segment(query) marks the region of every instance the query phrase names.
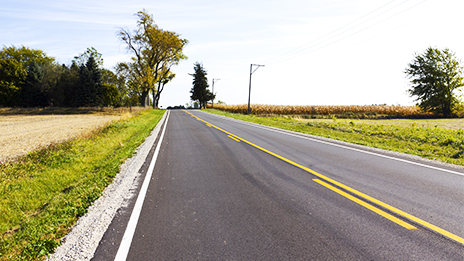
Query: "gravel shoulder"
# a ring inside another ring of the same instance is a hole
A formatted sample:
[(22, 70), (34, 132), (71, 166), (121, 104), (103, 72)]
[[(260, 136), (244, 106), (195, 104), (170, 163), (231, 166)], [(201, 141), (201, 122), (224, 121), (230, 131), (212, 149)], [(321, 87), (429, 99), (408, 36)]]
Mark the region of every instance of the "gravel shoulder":
[(114, 180), (105, 190), (100, 198), (96, 200), (89, 209), (87, 214), (81, 217), (68, 235), (63, 238), (61, 246), (56, 249), (54, 254), (50, 256), (47, 260), (51, 261), (66, 260), (90, 260), (93, 256), (97, 248), (99, 243), (118, 210), (126, 205), (130, 199), (134, 196), (141, 174), (139, 171), (146, 159), (160, 131), (161, 127), (165, 121), (168, 113), (164, 113), (163, 117), (152, 132), (151, 134), (137, 150), (133, 157), (127, 160), (121, 167), (120, 173), (118, 173)]

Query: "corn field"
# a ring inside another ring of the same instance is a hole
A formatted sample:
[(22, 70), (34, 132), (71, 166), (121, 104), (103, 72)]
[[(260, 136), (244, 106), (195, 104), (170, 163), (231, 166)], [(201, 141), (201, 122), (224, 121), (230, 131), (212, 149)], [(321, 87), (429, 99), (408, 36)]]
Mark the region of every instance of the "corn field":
[[(373, 105), (359, 106), (355, 105), (341, 106), (294, 106), (290, 105), (286, 106), (280, 105), (263, 105), (253, 104), (251, 107), (251, 113), (258, 115), (270, 115), (274, 114), (277, 115), (332, 115), (355, 114), (370, 114), (374, 113), (380, 115), (399, 115), (403, 116), (416, 115), (424, 115), (417, 106), (403, 106)], [(248, 104), (236, 105), (215, 104), (214, 109), (235, 113), (247, 114)], [(207, 106), (211, 108), (211, 105)]]

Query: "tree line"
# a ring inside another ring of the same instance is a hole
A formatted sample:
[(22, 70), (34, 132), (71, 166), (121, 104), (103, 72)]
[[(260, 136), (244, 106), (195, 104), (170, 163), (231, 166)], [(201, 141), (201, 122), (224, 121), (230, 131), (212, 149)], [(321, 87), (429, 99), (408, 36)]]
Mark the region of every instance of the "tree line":
[[(158, 107), (161, 94), (165, 87), (175, 76), (172, 70), (172, 66), (176, 65), (182, 60), (187, 58), (183, 53), (183, 47), (188, 43), (187, 39), (182, 39), (179, 34), (159, 28), (155, 23), (152, 16), (144, 10), (137, 13), (137, 29), (132, 32), (127, 29), (121, 28), (118, 32), (119, 39), (127, 44), (127, 49), (134, 55), (129, 62), (122, 62), (117, 64), (113, 71), (103, 68), (103, 56), (93, 47), (88, 48), (85, 52), (74, 57), (71, 65), (59, 64), (53, 57), (47, 56), (44, 51), (32, 49), (24, 46), (4, 46), (0, 53), (0, 107), (38, 107), (55, 106), (59, 107), (130, 106), (147, 106), (151, 103), (154, 107)], [(148, 96), (152, 95), (151, 102)]]

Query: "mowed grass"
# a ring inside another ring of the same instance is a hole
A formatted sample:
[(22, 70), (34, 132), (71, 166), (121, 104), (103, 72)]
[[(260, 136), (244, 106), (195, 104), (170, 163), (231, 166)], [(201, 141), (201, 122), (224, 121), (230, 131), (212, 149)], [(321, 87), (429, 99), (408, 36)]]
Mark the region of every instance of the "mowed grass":
[(304, 119), (304, 117), (279, 115), (262, 117), (263, 116), (238, 114), (209, 109), (205, 111), (212, 113), (246, 121), (293, 131), (325, 137), (348, 142), (356, 144), (415, 155), (425, 158), (460, 165), (464, 165), (464, 119), (441, 119), (407, 120), (403, 119), (385, 120), (372, 120), (332, 119)]
[(78, 218), (85, 214), (93, 201), (97, 199), (119, 171), (120, 166), (127, 158), (131, 157), (136, 149), (151, 132), (162, 117), (164, 110), (145, 110), (138, 115), (125, 120), (116, 122), (85, 137), (61, 144), (54, 144), (44, 149), (30, 154), (15, 162), (0, 165), (0, 260), (42, 260), (60, 244), (60, 239), (67, 234)]

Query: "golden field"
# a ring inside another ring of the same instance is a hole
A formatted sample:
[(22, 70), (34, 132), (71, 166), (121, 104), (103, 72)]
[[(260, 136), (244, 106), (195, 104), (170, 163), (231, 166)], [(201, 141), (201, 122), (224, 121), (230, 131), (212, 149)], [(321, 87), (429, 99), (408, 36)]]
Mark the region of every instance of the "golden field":
[(14, 160), (31, 152), (45, 147), (49, 145), (71, 140), (80, 137), (84, 136), (117, 120), (126, 119), (138, 114), (147, 108), (136, 107), (130, 108), (56, 108), (50, 107), (48, 108), (0, 108), (0, 163)]
[[(264, 105), (252, 104), (251, 107), (252, 114), (261, 115), (271, 114), (284, 115), (339, 115), (351, 113), (356, 114), (370, 114), (374, 113), (380, 115), (398, 115), (402, 116), (417, 115), (424, 115), (416, 106), (372, 105), (359, 106), (355, 105), (339, 106), (308, 106), (286, 105)], [(214, 109), (235, 113), (247, 114), (248, 104), (235, 105), (214, 104)]]
[(104, 115), (0, 115), (0, 162), (6, 162), (25, 155), (32, 151), (45, 147), (50, 144), (55, 143), (59, 143), (76, 138), (91, 132), (96, 129), (106, 125), (115, 120), (119, 120), (122, 116)]

